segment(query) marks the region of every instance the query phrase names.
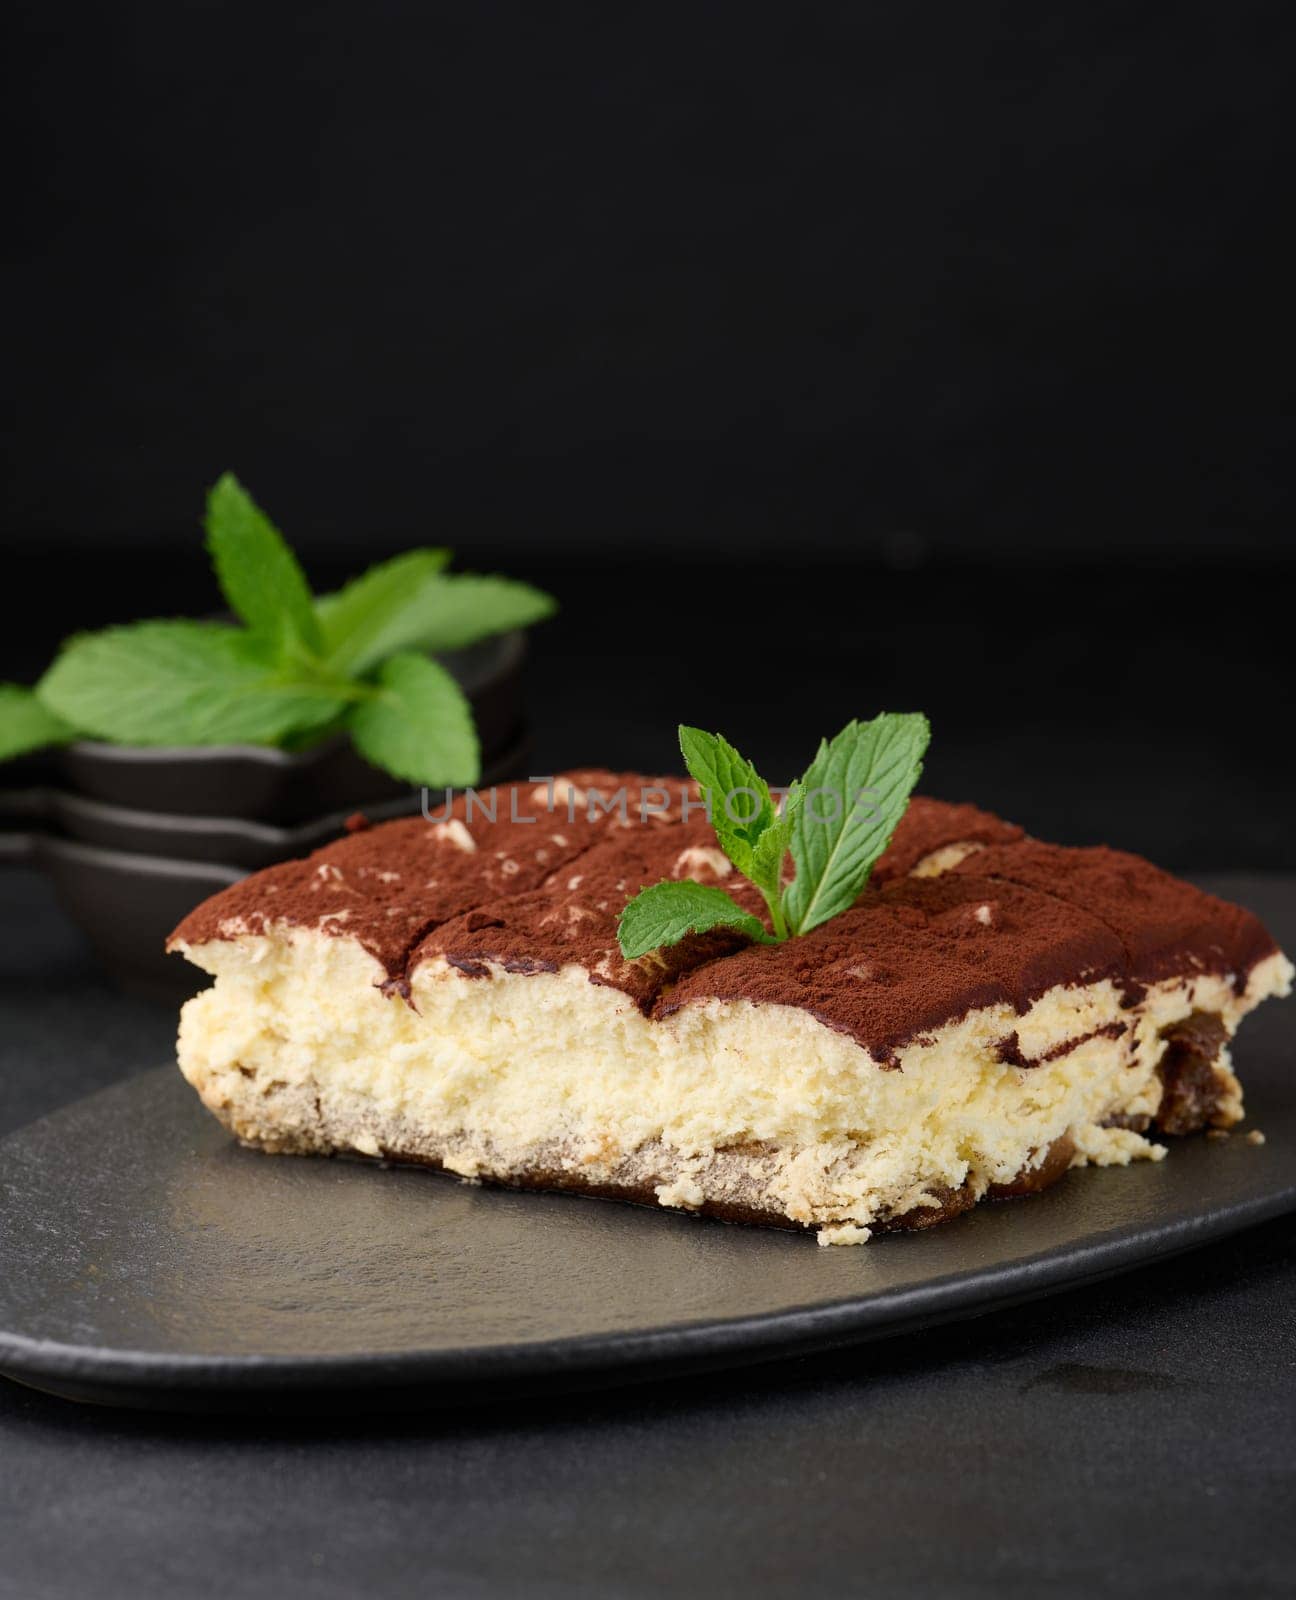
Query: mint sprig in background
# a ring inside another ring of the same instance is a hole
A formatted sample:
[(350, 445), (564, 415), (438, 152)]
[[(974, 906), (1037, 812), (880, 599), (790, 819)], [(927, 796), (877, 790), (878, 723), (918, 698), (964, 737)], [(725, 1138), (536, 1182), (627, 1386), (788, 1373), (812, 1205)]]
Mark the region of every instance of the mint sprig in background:
[[(920, 773), (931, 730), (922, 714), (882, 714), (867, 722), (851, 721), (832, 741), (824, 740), (806, 773), (789, 787), (780, 806), (752, 764), (720, 735), (681, 725), (678, 733), (686, 766), (707, 800), (717, 842), (735, 868), (760, 891), (768, 911), (770, 929), (722, 889), (688, 880), (660, 882), (643, 890), (624, 907), (618, 926), (618, 941), (625, 959), (635, 959), (692, 934), (728, 926), (759, 943), (775, 943), (807, 933), (855, 903), (904, 813)], [(784, 864), (790, 853), (796, 873), (785, 885)]]
[(417, 549), (371, 568), (336, 593), (315, 597), (288, 542), (231, 474), (224, 475), (207, 496), (207, 546), (222, 593), (241, 625), (181, 620), (146, 621), (73, 637), (34, 689), (0, 684), (0, 760), (83, 736), (129, 745), (182, 746), (245, 743), (298, 747), (345, 728), (364, 759), (406, 781), (437, 787), (471, 785), (479, 776), (480, 754), (470, 706), (452, 675), (430, 655), (462, 648), (485, 637), (540, 621), (555, 610), (553, 599), (535, 588), (505, 578), (447, 573), (448, 550)]

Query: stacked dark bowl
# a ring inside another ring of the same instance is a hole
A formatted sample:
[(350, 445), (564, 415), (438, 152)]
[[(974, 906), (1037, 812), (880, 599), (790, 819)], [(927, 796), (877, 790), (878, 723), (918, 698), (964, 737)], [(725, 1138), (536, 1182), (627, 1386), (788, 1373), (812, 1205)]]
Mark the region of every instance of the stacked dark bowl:
[[(0, 767), (0, 863), (34, 865), (49, 875), (66, 910), (84, 931), (107, 969), (124, 988), (172, 1002), (196, 990), (206, 981), (194, 967), (162, 951), (165, 937), (194, 904), (253, 870), (309, 852), (343, 832), (347, 817), (360, 810), (373, 822), (418, 811), (422, 792), (367, 765), (342, 736), (297, 753), (255, 746), (175, 748), (121, 747), (89, 741), (75, 742), (48, 758)], [(524, 775), (529, 751), (521, 697), (525, 636), (511, 632), (443, 658), (472, 703), (482, 751), (482, 787)]]

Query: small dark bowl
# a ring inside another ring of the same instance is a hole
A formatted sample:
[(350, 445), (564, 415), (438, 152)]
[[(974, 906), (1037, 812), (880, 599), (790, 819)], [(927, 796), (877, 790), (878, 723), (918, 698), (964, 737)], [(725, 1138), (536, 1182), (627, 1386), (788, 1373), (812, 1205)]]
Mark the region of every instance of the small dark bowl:
[(0, 862), (35, 865), (51, 879), (63, 908), (86, 936), (104, 968), (123, 989), (151, 1000), (176, 1005), (205, 985), (204, 975), (178, 957), (166, 957), (162, 947), (167, 935), (194, 905), (245, 875), (238, 868), (110, 851), (50, 835), (0, 834)]
[[(32, 829), (0, 831), (0, 864), (34, 865), (48, 875), (65, 910), (86, 936), (104, 967), (125, 990), (175, 1005), (205, 985), (206, 977), (179, 957), (165, 955), (163, 945), (169, 933), (196, 904), (242, 877), (253, 868), (306, 853), (342, 833), (346, 815), (339, 813), (293, 830), (280, 830), (250, 823), (117, 812), (117, 816), (145, 816), (156, 853), (116, 849)], [(179, 858), (157, 852), (157, 841), (166, 833), (187, 838), (186, 849), (194, 851), (194, 832), (214, 830), (203, 842), (209, 848), (221, 829), (234, 847), (258, 846), (264, 859), (234, 863), (206, 857)], [(483, 787), (525, 775), (527, 747), (523, 742), (483, 774)], [(93, 805), (98, 823), (115, 809), (65, 796), (79, 816)], [(419, 793), (407, 791), (398, 814), (416, 813), (420, 804)], [(377, 821), (380, 808), (366, 807), (366, 815)]]
[[(32, 834), (47, 834), (112, 851), (253, 870), (281, 860), (304, 855), (343, 833), (347, 817), (357, 808), (332, 812), (291, 828), (233, 817), (184, 815), (122, 807), (57, 788), (45, 787), (21, 790), (0, 790), (0, 828)], [(525, 737), (483, 766), (480, 788), (525, 775), (531, 745)], [(418, 812), (422, 791), (406, 787), (397, 798), (359, 807), (372, 823)], [(430, 800), (435, 808), (443, 803), (439, 791)]]
[[(297, 753), (250, 745), (198, 747), (133, 747), (83, 740), (65, 747), (58, 756), (65, 782), (84, 795), (126, 809), (210, 818), (216, 816), (287, 826), (408, 797), (411, 787), (366, 764), (343, 735)], [(458, 680), (472, 706), (485, 765), (516, 744), (524, 727), (522, 683), (526, 644), (524, 634), (513, 631), (440, 658)]]

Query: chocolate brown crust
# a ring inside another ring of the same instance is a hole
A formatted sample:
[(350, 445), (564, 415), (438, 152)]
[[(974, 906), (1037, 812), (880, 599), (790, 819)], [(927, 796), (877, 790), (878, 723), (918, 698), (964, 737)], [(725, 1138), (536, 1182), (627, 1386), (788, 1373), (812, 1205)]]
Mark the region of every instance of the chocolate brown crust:
[(727, 868), (705, 816), (699, 814), (668, 828), (617, 830), (616, 836), (596, 843), (532, 892), (490, 902), (488, 907), (434, 928), (410, 954), (410, 970), (437, 957), (469, 975), (487, 977), (492, 969), (554, 971), (573, 962), (584, 967), (593, 983), (619, 989), (647, 1013), (664, 987), (692, 968), (747, 947), (747, 938), (728, 929), (690, 936), (647, 957), (627, 962), (616, 940), (616, 925), (625, 903), (643, 888), (663, 880), (688, 878), (722, 886), (755, 916), (764, 909), (758, 891)]
[(1121, 975), (1121, 946), (1101, 922), (1076, 907), (1014, 884), (948, 873), (932, 879), (901, 878), (865, 895), (857, 906), (805, 936), (774, 947), (754, 946), (686, 976), (664, 995), (654, 1014), (664, 1017), (690, 1003), (712, 999), (792, 1006), (808, 1011), (827, 1026), (852, 1036), (879, 1061), (891, 1065), (900, 1046), (976, 1009), (1006, 1003), (1019, 1013), (1053, 986)]
[(1125, 982), (1133, 989), (1183, 974), (1186, 967), (1204, 973), (1231, 975), (1240, 993), (1252, 968), (1278, 948), (1256, 916), (1171, 876), (1140, 857), (1105, 847), (1071, 848), (1025, 839), (1011, 846), (990, 846), (953, 868), (953, 872), (1015, 884), (1084, 908), (1107, 927), (1122, 945)]
[[(552, 812), (543, 787), (527, 785), (488, 791), (481, 805), (456, 796), (444, 820), (428, 821), (423, 816), (357, 828), (302, 860), (283, 862), (252, 875), (200, 904), (170, 935), (168, 948), (270, 931), (271, 927), (297, 927), (358, 940), (384, 967), (389, 980), (408, 980), (412, 956), (424, 934), (482, 905), (502, 903), (550, 882), (558, 893), (562, 869), (610, 832), (650, 835), (680, 825), (682, 794), (697, 795), (687, 780), (590, 768), (565, 773)], [(668, 790), (670, 811), (632, 829), (620, 826), (619, 817), (574, 801), (569, 792), (612, 794), (623, 787), (627, 795), (627, 814), (636, 817), (646, 791)]]
[[(295, 927), (356, 940), (381, 963), (385, 992), (408, 996), (411, 974), (424, 962), (441, 960), (468, 977), (582, 968), (591, 982), (621, 991), (645, 1013), (662, 1019), (690, 1004), (718, 1001), (793, 1006), (852, 1038), (886, 1065), (903, 1046), (979, 1008), (1004, 1004), (1019, 1014), (1054, 986), (1112, 980), (1132, 1000), (1148, 983), (1192, 973), (1228, 974), (1241, 991), (1253, 966), (1277, 948), (1257, 918), (1120, 851), (1045, 845), (979, 808), (916, 797), (856, 906), (806, 936), (775, 946), (751, 945), (731, 930), (693, 937), (631, 963), (622, 958), (615, 933), (622, 908), (640, 888), (669, 877), (719, 884), (755, 916), (765, 911), (757, 891), (729, 869), (688, 781), (582, 768), (559, 781), (556, 810), (547, 812), (543, 790), (501, 791), (493, 820), (461, 797), (439, 825), (417, 818), (359, 829), (301, 861), (283, 863), (244, 880), (199, 906), (172, 935), (172, 947)], [(912, 878), (913, 867), (948, 846), (976, 848), (937, 877)], [(582, 804), (590, 789), (626, 795), (626, 818)], [(1002, 1059), (1028, 1066), (1011, 1031), (1001, 1046)], [(655, 808), (667, 794), (668, 811), (637, 821), (648, 793)]]
[(922, 861), (950, 845), (971, 845), (979, 849), (993, 845), (1013, 843), (1025, 837), (1023, 829), (971, 804), (942, 802), (925, 796), (914, 796), (893, 835), (886, 851), (876, 864), (871, 875), (871, 882), (876, 886), (910, 874)]

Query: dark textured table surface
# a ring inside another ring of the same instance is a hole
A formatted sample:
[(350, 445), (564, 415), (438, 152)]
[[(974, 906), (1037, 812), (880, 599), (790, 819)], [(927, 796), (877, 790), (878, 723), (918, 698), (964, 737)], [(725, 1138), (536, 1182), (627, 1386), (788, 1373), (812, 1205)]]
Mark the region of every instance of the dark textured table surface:
[[(1145, 1272), (969, 1322), (825, 1357), (599, 1396), (563, 1396), (496, 1411), (350, 1422), (170, 1419), (78, 1407), (0, 1382), (0, 1595), (36, 1600), (57, 1596), (642, 1595), (739, 1595), (1291, 1594), (1296, 1575), (1296, 1218), (1287, 1218)], [(169, 1055), (174, 1017), (110, 992), (40, 880), (12, 871), (0, 880), (0, 1133)]]

